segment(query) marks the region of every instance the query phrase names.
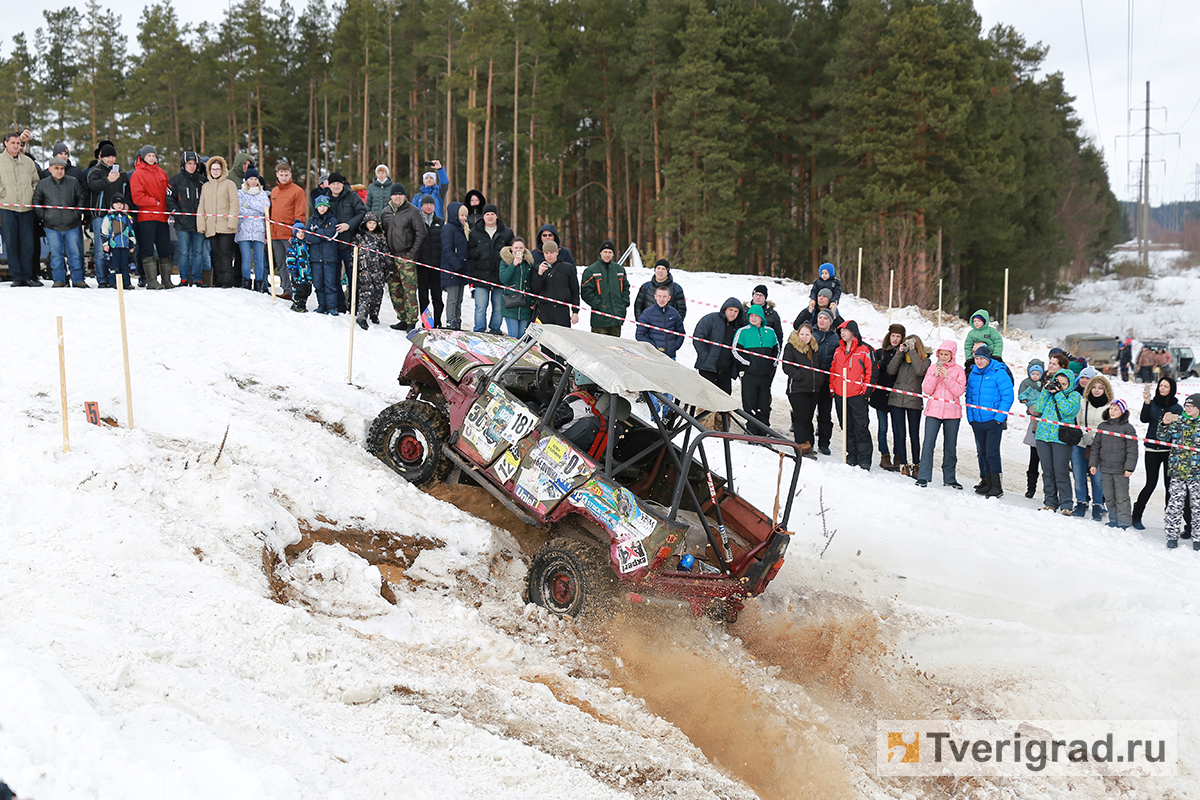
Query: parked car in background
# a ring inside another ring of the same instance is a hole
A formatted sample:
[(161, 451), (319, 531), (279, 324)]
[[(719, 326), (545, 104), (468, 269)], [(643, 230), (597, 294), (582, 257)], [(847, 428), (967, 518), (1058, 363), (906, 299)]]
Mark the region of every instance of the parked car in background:
[(1108, 375), (1114, 375), (1119, 371), (1118, 354), (1119, 337), (1098, 333), (1080, 333), (1067, 335), (1062, 346), (1069, 353), (1085, 357), (1089, 365), (1095, 367), (1098, 371)]
[(1180, 379), (1191, 377), (1200, 377), (1200, 367), (1195, 363), (1194, 354), (1192, 348), (1184, 346), (1169, 346), (1168, 351), (1172, 357), (1171, 370), (1173, 375)]

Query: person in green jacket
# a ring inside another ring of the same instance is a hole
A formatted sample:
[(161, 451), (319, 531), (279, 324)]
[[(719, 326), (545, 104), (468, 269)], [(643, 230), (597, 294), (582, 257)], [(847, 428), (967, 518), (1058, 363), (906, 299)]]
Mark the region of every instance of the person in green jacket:
[[(502, 293), (505, 300), (502, 314), (510, 337), (519, 338), (524, 335), (525, 331), (533, 317), (532, 306), (536, 303), (536, 299), (528, 294), (533, 263), (533, 258), (521, 237), (514, 237), (511, 244), (501, 249), (499, 272), (501, 282), (507, 287)], [(521, 304), (511, 307), (509, 297), (519, 300)]]
[(585, 270), (580, 286), (582, 299), (592, 308), (590, 323), (592, 332), (616, 337), (620, 336), (623, 319), (630, 302), (630, 286), (624, 267), (614, 262), (615, 246), (611, 240), (605, 240), (601, 246), (599, 259)]
[(964, 351), (965, 357), (969, 362), (972, 357), (975, 347), (980, 343), (986, 344), (991, 352), (993, 357), (1002, 360), (1003, 341), (1000, 332), (990, 324), (990, 315), (985, 309), (979, 309), (971, 316), (970, 321), (972, 328), (967, 334), (964, 344)]

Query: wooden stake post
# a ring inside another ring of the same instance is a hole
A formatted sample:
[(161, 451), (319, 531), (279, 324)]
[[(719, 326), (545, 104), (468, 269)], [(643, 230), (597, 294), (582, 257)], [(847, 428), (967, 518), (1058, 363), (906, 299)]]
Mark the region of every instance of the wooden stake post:
[(268, 203), (265, 219), (267, 259), (268, 263), (268, 278), (273, 304), (277, 299), (275, 284), (275, 269), (273, 257), (272, 224), (270, 204)]
[(890, 270), (889, 285), (888, 308), (888, 325), (891, 326), (892, 322), (893, 288), (894, 290), (894, 269)]
[(1007, 267), (1005, 270), (1004, 290), (1003, 309), (1003, 334), (1007, 335), (1008, 300), (1009, 290), (1009, 270)]
[(842, 463), (845, 464), (847, 460), (847, 443), (849, 423), (848, 416), (847, 368), (844, 367), (842, 371)]
[(131, 388), (130, 367), (124, 299), (123, 294), (124, 276), (118, 273), (116, 277), (123, 354), (128, 426), (131, 431), (134, 427), (134, 414)]
[(937, 319), (938, 323), (938, 340), (942, 340), (942, 318), (943, 296), (943, 279), (939, 279), (939, 295)]
[(858, 247), (858, 262), (856, 286), (855, 296), (861, 298), (861, 280), (862, 258), (862, 253), (863, 247)]
[(352, 370), (354, 339), (356, 325), (356, 306), (358, 283), (358, 270), (359, 250), (356, 245), (353, 253), (352, 276), (350, 307), (350, 314), (351, 318), (348, 363), (347, 382), (352, 384)]
[(63, 433), (63, 452), (67, 454), (70, 450), (69, 437), (67, 394), (65, 367), (65, 356), (63, 326), (63, 316), (57, 316), (57, 341), (60, 372), (61, 409)]

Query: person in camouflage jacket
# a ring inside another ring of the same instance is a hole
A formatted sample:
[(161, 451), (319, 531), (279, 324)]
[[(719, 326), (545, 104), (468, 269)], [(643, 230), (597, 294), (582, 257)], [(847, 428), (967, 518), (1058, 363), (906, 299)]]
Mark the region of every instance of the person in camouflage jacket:
[(306, 222), (298, 218), (292, 226), (293, 234), (286, 247), (285, 266), (290, 276), (293, 293), (292, 311), (303, 313), (307, 311), (306, 305), (312, 289), (312, 276), (309, 245), (304, 239), (306, 231)]
[[(1200, 499), (1200, 392), (1189, 396), (1183, 403), (1183, 416), (1168, 412), (1163, 415), (1159, 430), (1159, 440), (1179, 446), (1172, 448), (1168, 463), (1168, 473), (1170, 477), (1169, 496), (1164, 525), (1168, 548), (1175, 548), (1184, 525), (1185, 507), (1190, 500), (1189, 517), (1194, 512)], [(1200, 539), (1193, 538), (1193, 548), (1200, 551)]]
[(392, 270), (393, 260), (388, 251), (388, 244), (375, 212), (367, 212), (354, 241), (354, 245), (358, 250), (358, 270), (356, 322), (365, 331), (368, 327), (368, 321), (379, 324), (378, 316), (385, 287)]

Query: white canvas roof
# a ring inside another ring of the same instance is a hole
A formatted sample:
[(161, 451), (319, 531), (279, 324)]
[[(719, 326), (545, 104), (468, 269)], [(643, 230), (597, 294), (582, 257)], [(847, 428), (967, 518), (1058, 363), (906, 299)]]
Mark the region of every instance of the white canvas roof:
[(670, 393), (678, 402), (711, 411), (729, 411), (740, 408), (740, 403), (691, 369), (670, 359), (647, 343), (596, 334), (587, 331), (533, 323), (526, 331), (534, 340), (567, 360), (570, 364), (606, 390), (634, 401), (643, 390)]

